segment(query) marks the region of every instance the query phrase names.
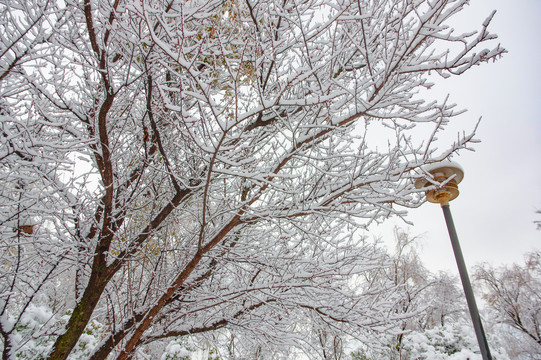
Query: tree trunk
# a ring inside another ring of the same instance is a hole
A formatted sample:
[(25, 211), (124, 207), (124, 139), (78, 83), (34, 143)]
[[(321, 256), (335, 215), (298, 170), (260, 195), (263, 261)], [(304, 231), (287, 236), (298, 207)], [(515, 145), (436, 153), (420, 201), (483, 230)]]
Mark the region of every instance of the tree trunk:
[(47, 358), (49, 360), (65, 360), (77, 343), (80, 337), (84, 331), (103, 292), (107, 283), (105, 273), (101, 272), (98, 276), (93, 272), (80, 302), (78, 302), (74, 309), (66, 328), (66, 332), (57, 338), (51, 352)]

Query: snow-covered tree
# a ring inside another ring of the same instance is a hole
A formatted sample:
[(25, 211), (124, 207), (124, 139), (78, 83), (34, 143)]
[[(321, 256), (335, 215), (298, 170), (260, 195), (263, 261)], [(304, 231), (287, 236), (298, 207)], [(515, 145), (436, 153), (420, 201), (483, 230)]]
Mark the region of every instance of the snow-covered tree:
[(450, 329), (457, 325), (464, 322), (466, 305), (462, 292), (457, 288), (457, 279), (450, 276), (444, 272), (434, 274), (425, 267), (420, 259), (418, 244), (418, 237), (412, 235), (403, 229), (395, 228), (394, 232), (395, 242), (394, 248), (390, 251), (382, 252), (381, 262), (382, 266), (371, 271), (366, 271), (366, 276), (361, 283), (367, 285), (366, 292), (370, 292), (370, 288), (391, 286), (392, 291), (381, 293), (377, 293), (373, 296), (382, 302), (381, 296), (385, 296), (386, 309), (397, 319), (393, 328), (385, 328), (381, 331), (372, 331), (362, 337), (369, 342), (361, 345), (358, 355), (363, 354), (369, 358), (378, 359), (409, 359), (411, 355), (411, 334), (415, 334), (429, 342), (431, 341), (427, 334), (437, 332), (448, 324)]
[[(541, 252), (533, 252), (526, 255), (524, 265), (503, 266), (495, 268), (486, 264), (476, 268), (475, 277), (483, 287), (483, 297), (495, 312), (496, 321), (500, 323), (501, 331), (504, 336), (515, 340), (508, 343), (508, 351), (513, 358), (534, 359), (541, 357)], [(505, 325), (509, 328), (504, 329)]]
[[(45, 359), (66, 359), (91, 331), (98, 340), (90, 359), (124, 359), (169, 345), (171, 339), (226, 329), (251, 342), (285, 348), (303, 344), (300, 330), (312, 316), (346, 333), (381, 326), (392, 320), (383, 297), (357, 290), (352, 279), (380, 265), (378, 253), (357, 234), (365, 225), (419, 204), (423, 199), (411, 184), (421, 165), (447, 158), (473, 141), (473, 134), (459, 136), (455, 143), (436, 145), (436, 135), (460, 112), (447, 102), (426, 101), (419, 93), (431, 87), (428, 74), (458, 75), (505, 52), (500, 46), (481, 47), (496, 37), (487, 31), (491, 15), (476, 33), (456, 34), (445, 23), (468, 4), (466, 0), (357, 0), (353, 1), (235, 0), (1, 0), (0, 5), (0, 236), (2, 257), (0, 280), (0, 331), (4, 359), (20, 356), (28, 342), (38, 337), (51, 348)], [(49, 315), (35, 332), (18, 330), (37, 308)], [(103, 325), (92, 331), (93, 320)]]
[[(383, 252), (382, 263), (389, 264), (368, 272), (368, 276), (363, 283), (375, 288), (393, 284), (393, 291), (378, 293), (376, 297), (386, 296), (387, 308), (395, 317), (394, 326), (378, 331), (371, 331), (359, 337), (358, 346), (354, 346), (355, 340), (349, 337), (350, 343), (343, 347), (355, 349), (350, 353), (353, 360), (381, 359), (396, 360), (408, 359), (453, 360), (482, 359), (462, 290), (458, 286), (458, 279), (445, 272), (432, 273), (423, 264), (419, 257), (417, 238), (402, 229), (395, 228), (395, 244), (394, 251)], [(491, 352), (495, 359), (509, 359), (503, 346), (507, 338), (500, 333), (501, 328), (492, 326), (488, 335)]]

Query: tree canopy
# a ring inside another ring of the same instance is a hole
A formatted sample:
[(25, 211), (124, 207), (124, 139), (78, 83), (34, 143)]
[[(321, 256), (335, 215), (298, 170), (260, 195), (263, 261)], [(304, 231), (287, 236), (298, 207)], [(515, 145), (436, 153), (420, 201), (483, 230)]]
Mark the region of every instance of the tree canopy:
[[(449, 102), (427, 101), (421, 94), (432, 86), (428, 75), (456, 76), (476, 65), (498, 58), (504, 52), (487, 29), (493, 14), (474, 33), (456, 34), (446, 22), (468, 4), (466, 0), (357, 0), (353, 1), (235, 0), (1, 0), (0, 5), (0, 247), (0, 330), (4, 360), (22, 353), (28, 340), (40, 338), (44, 359), (64, 359), (85, 349), (87, 332), (96, 332), (100, 341), (86, 356), (91, 359), (127, 359), (171, 338), (228, 330), (245, 339), (253, 348), (301, 346), (305, 340), (303, 332), (318, 321), (354, 335), (359, 329), (376, 330), (389, 327), (396, 315), (388, 311), (390, 282), (373, 287), (355, 284), (369, 269), (382, 266), (377, 248), (363, 239), (358, 230), (391, 215), (404, 216), (403, 208), (417, 206), (424, 200), (411, 181), (423, 165), (447, 158), (473, 141), (473, 134), (464, 134), (442, 149), (435, 145), (436, 137), (459, 112)], [(36, 316), (45, 320), (38, 325), (27, 320)]]

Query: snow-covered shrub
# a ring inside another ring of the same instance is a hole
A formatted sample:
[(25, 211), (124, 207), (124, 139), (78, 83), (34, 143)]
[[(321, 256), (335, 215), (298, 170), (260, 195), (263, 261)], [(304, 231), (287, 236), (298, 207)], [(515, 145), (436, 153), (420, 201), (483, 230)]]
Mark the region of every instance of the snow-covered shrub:
[[(5, 325), (16, 325), (13, 330), (12, 357), (17, 359), (26, 360), (40, 360), (45, 359), (51, 348), (57, 335), (67, 323), (69, 318), (69, 313), (59, 316), (54, 314), (50, 308), (42, 305), (36, 306), (31, 303), (18, 321), (12, 317), (7, 320)], [(88, 359), (99, 341), (100, 335), (103, 329), (103, 325), (97, 321), (93, 320), (89, 324), (80, 338), (68, 360), (81, 360)], [(0, 348), (3, 348), (3, 344), (1, 344)]]
[(15, 356), (19, 359), (33, 359), (37, 360), (44, 359), (44, 356), (52, 345), (51, 335), (47, 330), (51, 328), (50, 324), (55, 324), (57, 321), (51, 310), (43, 306), (36, 306), (31, 304), (15, 326), (13, 339)]
[[(403, 352), (406, 359), (415, 360), (481, 360), (482, 358), (478, 346), (474, 331), (471, 325), (459, 322), (421, 331), (413, 331), (404, 336), (403, 343)], [(491, 352), (494, 359), (503, 360), (509, 359), (501, 350), (499, 344), (493, 341), (491, 345)]]
[(188, 350), (184, 343), (178, 339), (170, 341), (161, 357), (161, 360), (190, 360), (192, 351)]

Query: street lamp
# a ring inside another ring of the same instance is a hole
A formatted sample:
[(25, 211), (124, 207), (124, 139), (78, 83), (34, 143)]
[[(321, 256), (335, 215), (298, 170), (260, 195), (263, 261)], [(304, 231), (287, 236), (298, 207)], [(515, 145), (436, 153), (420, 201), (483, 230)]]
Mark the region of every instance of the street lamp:
[(447, 226), (464, 291), (479, 346), (483, 360), (492, 360), (492, 358), (479, 314), (472, 288), (452, 217), (449, 205), (449, 201), (455, 199), (459, 194), (458, 185), (462, 180), (464, 176), (463, 170), (458, 164), (451, 162), (446, 162), (429, 165), (423, 169), (430, 175), (430, 178), (425, 177), (418, 179), (415, 183), (416, 188), (432, 188), (426, 191), (426, 197), (429, 202), (441, 204)]

